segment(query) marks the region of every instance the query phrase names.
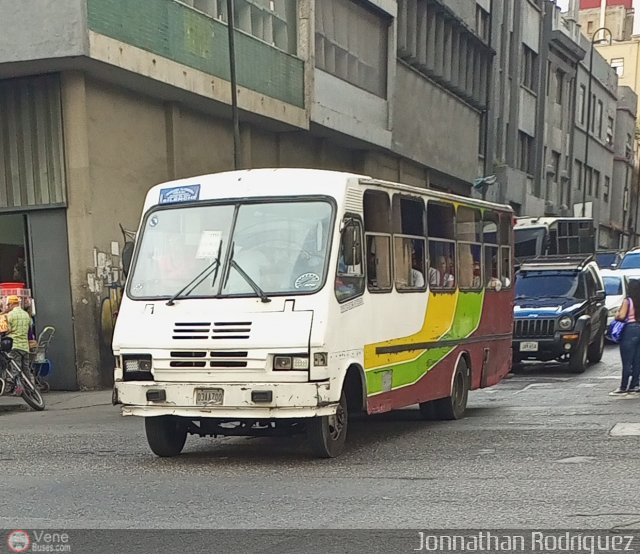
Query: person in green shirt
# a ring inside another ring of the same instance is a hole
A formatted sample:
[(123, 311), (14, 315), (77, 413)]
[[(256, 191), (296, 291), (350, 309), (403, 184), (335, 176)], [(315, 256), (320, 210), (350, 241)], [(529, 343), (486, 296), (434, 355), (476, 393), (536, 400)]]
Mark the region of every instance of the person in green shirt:
[(21, 306), (20, 298), (17, 296), (9, 296), (7, 300), (8, 311), (6, 316), (9, 329), (7, 336), (13, 339), (13, 348), (10, 355), (28, 376), (30, 373), (30, 356), (28, 335), (32, 323), (31, 317)]

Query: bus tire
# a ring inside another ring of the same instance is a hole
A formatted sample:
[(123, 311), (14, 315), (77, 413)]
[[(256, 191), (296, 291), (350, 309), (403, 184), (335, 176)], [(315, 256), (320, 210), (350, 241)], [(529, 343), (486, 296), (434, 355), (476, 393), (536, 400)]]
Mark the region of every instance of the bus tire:
[(461, 357), (457, 365), (453, 378), (452, 392), (451, 396), (433, 401), (437, 419), (442, 420), (457, 420), (463, 418), (465, 413), (467, 404), (469, 388), (469, 370), (465, 359)]
[(333, 458), (339, 456), (344, 449), (346, 439), (348, 424), (348, 413), (346, 397), (343, 389), (335, 415), (314, 417), (307, 422), (307, 438), (313, 455), (319, 458)]
[(172, 416), (157, 416), (155, 417), (145, 417), (145, 430), (147, 439), (149, 446), (153, 453), (160, 457), (173, 457), (179, 455), (182, 451), (186, 441), (187, 433), (187, 427), (180, 417)]

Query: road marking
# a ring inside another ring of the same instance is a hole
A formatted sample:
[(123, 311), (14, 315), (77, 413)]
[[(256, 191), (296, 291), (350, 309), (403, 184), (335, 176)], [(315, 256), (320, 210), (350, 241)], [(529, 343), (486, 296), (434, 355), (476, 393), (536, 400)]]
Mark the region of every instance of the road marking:
[(590, 456), (573, 456), (575, 457), (570, 457), (562, 459), (555, 461), (558, 463), (566, 463), (568, 464), (573, 463), (577, 463), (590, 462), (595, 460), (597, 458)]
[(612, 436), (640, 436), (640, 423), (616, 423), (609, 433)]
[(604, 380), (618, 380), (620, 379), (620, 375), (612, 375), (608, 376), (598, 376), (594, 377), (597, 379)]
[(592, 388), (596, 386), (596, 384), (590, 383), (581, 383), (577, 385), (580, 388)]
[(524, 392), (532, 388), (541, 388), (548, 387), (552, 384), (548, 383), (532, 383), (521, 389), (515, 392), (514, 394), (518, 394), (519, 393)]

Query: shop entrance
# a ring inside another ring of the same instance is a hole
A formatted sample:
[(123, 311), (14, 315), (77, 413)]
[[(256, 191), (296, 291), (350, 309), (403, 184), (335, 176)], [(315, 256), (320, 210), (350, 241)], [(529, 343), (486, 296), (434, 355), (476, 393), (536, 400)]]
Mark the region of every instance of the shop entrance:
[(12, 282), (23, 283), (26, 288), (30, 288), (31, 280), (28, 251), (28, 242), (26, 216), (22, 214), (5, 214), (0, 216), (0, 282)]

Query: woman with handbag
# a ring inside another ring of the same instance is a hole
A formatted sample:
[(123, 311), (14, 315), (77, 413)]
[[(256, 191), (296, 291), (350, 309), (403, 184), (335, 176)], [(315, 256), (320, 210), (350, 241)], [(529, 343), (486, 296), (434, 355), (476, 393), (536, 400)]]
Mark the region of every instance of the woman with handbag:
[(622, 379), (620, 387), (610, 395), (625, 395), (629, 393), (640, 393), (640, 313), (636, 312), (640, 309), (640, 280), (631, 280), (628, 284), (627, 295), (616, 316), (616, 322), (624, 322), (624, 328), (621, 335), (620, 348), (622, 363)]

